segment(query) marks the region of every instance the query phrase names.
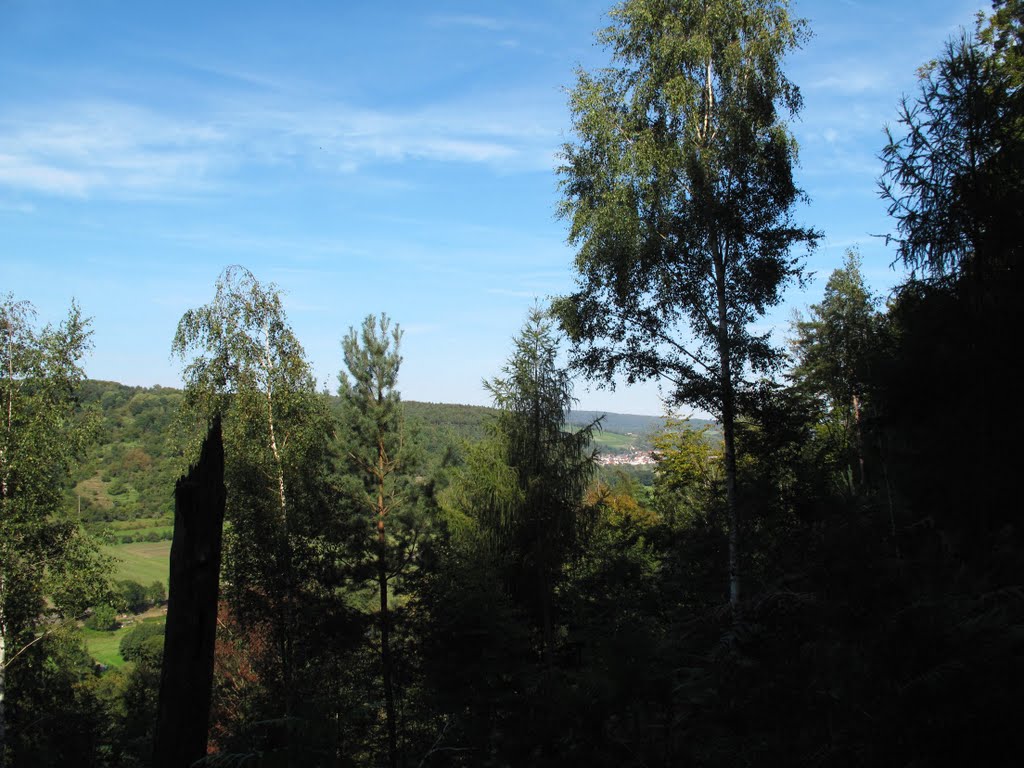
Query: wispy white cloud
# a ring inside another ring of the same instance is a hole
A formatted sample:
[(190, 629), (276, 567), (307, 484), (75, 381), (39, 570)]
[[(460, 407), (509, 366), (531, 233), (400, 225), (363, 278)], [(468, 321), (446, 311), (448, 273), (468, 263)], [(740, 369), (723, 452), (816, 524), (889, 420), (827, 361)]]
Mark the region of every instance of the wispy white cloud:
[(211, 125), (183, 121), (119, 103), (65, 104), (44, 114), (21, 115), (0, 120), (0, 144), (6, 151), (0, 155), (0, 186), (66, 196), (85, 196), (98, 192), (139, 196), (148, 196), (171, 190), (196, 192), (206, 185), (212, 166), (216, 164), (222, 135)]
[[(235, 254), (256, 253), (260, 254), (271, 253), (286, 255), (291, 259), (306, 257), (311, 260), (333, 256), (369, 256), (367, 249), (355, 246), (347, 240), (322, 237), (282, 237), (263, 234), (255, 235), (229, 231), (190, 230), (163, 230), (153, 233), (162, 239), (186, 244), (190, 247)], [(284, 273), (324, 276), (323, 270), (300, 267), (276, 267), (277, 271)], [(337, 273), (330, 272), (331, 277)]]
[(89, 181), (86, 174), (67, 170), (45, 163), (33, 161), (32, 159), (15, 155), (0, 154), (0, 184), (14, 188), (76, 196), (82, 196), (89, 187)]
[(356, 172), (373, 163), (397, 163), (422, 160), (446, 163), (482, 164), (504, 171), (549, 169), (552, 150), (558, 143), (556, 120), (545, 121), (543, 110), (516, 110), (506, 103), (457, 102), (430, 105), (412, 110), (372, 110), (344, 104), (283, 107), (253, 111), (246, 120), (263, 128), (262, 141), (270, 141), (265, 150), (272, 154), (287, 147), (310, 152), (314, 163), (333, 163), (335, 169)]
[(501, 102), (492, 105), (467, 103), (437, 104), (410, 110), (382, 110), (314, 100), (291, 104), (284, 95), (253, 100), (237, 93), (204, 113), (194, 112), (186, 119), (175, 114), (118, 102), (54, 104), (0, 118), (0, 188), (74, 197), (104, 196), (121, 197), (191, 196), (221, 190), (252, 166), (299, 166), (327, 175), (365, 174), (374, 165), (426, 162), (483, 165), (502, 172), (547, 170), (558, 135), (554, 121), (544, 122), (542, 110), (515, 110)]

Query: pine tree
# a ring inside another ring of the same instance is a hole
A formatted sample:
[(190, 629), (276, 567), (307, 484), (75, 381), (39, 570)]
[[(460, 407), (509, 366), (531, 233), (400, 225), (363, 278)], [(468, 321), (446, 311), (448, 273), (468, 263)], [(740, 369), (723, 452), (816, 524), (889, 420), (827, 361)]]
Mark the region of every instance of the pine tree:
[(418, 490), (412, 477), (417, 462), (408, 441), (403, 408), (397, 384), (402, 358), (399, 351), (402, 334), (400, 327), (383, 314), (378, 317), (368, 315), (359, 330), (352, 328), (342, 342), (346, 370), (339, 374), (339, 392), (342, 402), (340, 441), (354, 483), (350, 493), (359, 512), (366, 514), (374, 532), (373, 557), (378, 607), (377, 620), (380, 642), (379, 650), (387, 745), (388, 763), (393, 768), (399, 764), (400, 754), (397, 702), (400, 693), (397, 689), (397, 668), (392, 639), (394, 628), (394, 607), (389, 603), (396, 579), (415, 563), (425, 530), (429, 523), (418, 504)]

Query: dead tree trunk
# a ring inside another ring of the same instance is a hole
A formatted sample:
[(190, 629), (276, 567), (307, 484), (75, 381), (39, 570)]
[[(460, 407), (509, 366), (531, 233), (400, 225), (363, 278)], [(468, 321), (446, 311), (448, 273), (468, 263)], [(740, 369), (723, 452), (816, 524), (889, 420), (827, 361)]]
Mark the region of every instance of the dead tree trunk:
[(223, 521), (225, 508), (224, 457), (220, 420), (217, 416), (205, 438), (198, 463), (191, 467), (189, 473), (178, 480), (175, 490), (175, 524), (170, 559), (168, 610), (155, 735), (153, 765), (157, 768), (185, 768), (206, 755), (212, 686)]

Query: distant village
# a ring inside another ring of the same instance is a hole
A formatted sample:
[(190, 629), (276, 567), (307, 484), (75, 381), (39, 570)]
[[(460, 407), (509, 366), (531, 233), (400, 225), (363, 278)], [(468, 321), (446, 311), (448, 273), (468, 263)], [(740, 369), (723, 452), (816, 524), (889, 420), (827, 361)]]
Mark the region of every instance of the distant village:
[(653, 452), (649, 450), (631, 450), (633, 451), (611, 454), (599, 454), (597, 461), (601, 465), (652, 465), (656, 463)]

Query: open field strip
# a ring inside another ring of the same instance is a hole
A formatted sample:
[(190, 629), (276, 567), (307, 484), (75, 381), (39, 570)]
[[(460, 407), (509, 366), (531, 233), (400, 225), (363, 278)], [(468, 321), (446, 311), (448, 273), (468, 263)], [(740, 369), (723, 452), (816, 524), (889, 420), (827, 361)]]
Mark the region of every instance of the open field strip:
[(147, 587), (155, 581), (161, 581), (167, 588), (169, 575), (169, 565), (170, 541), (160, 541), (158, 542), (139, 542), (121, 545), (103, 547), (104, 553), (113, 556), (117, 561), (114, 567), (114, 578), (135, 581)]

